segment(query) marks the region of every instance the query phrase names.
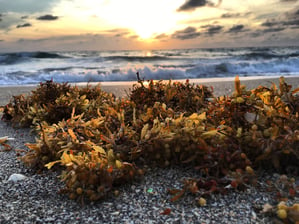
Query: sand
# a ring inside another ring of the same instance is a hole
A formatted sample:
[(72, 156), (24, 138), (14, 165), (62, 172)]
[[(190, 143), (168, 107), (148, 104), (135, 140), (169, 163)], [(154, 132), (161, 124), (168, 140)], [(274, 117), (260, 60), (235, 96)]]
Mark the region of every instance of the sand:
[[(230, 95), (234, 90), (234, 78), (216, 78), (214, 79), (194, 79), (190, 80), (191, 83), (200, 84), (213, 87), (215, 96), (226, 95)], [(12, 97), (17, 95), (24, 94), (28, 94), (38, 86), (32, 85), (30, 86), (8, 86), (0, 87), (0, 106), (6, 105)], [(123, 97), (127, 96), (132, 88), (132, 85), (138, 82), (106, 82), (100, 84), (103, 90), (105, 91), (114, 93), (118, 97)], [(277, 86), (279, 83), (279, 77), (263, 78), (265, 77), (241, 77), (240, 79), (242, 84), (246, 85), (247, 89), (252, 89), (257, 87), (261, 85), (269, 87), (271, 86), (273, 81)], [(286, 77), (285, 79), (287, 83), (292, 85), (294, 89), (299, 87), (299, 77)], [(186, 80), (178, 80), (183, 82)]]

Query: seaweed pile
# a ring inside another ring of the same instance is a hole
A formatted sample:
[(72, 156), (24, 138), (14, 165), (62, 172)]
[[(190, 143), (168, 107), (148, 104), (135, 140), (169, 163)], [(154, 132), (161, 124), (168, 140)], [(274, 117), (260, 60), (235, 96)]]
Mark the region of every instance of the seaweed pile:
[[(192, 167), (200, 174), (201, 178), (191, 178), (184, 181), (182, 189), (170, 189), (169, 193), (173, 195), (171, 200), (175, 201), (187, 193), (192, 193), (201, 205), (211, 193), (226, 193), (234, 189), (243, 190), (249, 185), (256, 185), (259, 170), (272, 170), (297, 176), (299, 172), (299, 98), (296, 94), (299, 89), (292, 90), (281, 76), (279, 88), (274, 84), (269, 88), (262, 86), (249, 90), (241, 84), (237, 75), (235, 79), (235, 92), (230, 96), (214, 97), (212, 90), (205, 86), (191, 84), (188, 80), (184, 83), (179, 82), (149, 81), (148, 85), (138, 78), (138, 83), (133, 86), (129, 95), (124, 98), (117, 98), (112, 94), (102, 91), (99, 85), (80, 88), (66, 84), (60, 84), (49, 81), (43, 83), (28, 96), (14, 96), (10, 103), (4, 107), (3, 119), (17, 126), (27, 127), (31, 126), (38, 136), (35, 144), (26, 144), (29, 150), (21, 159), (27, 165), (38, 170), (44, 168), (61, 170), (61, 178), (66, 183), (62, 192), (68, 194), (69, 198), (79, 200), (86, 198), (93, 200), (101, 199), (118, 186), (136, 179), (144, 175), (147, 166), (169, 167), (174, 165)], [(285, 191), (280, 191), (280, 198), (297, 197), (299, 189), (293, 178), (286, 177)], [(291, 207), (284, 206), (286, 215), (282, 219), (286, 221), (297, 221), (289, 211), (298, 216), (299, 210), (297, 204)]]

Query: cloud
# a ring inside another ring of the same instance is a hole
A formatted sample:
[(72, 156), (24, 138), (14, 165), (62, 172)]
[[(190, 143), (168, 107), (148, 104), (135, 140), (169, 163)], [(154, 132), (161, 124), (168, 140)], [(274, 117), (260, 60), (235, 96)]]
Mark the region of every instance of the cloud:
[(25, 22), (20, 19), (20, 15), (12, 13), (8, 13), (10, 14), (5, 14), (5, 16), (4, 17), (2, 13), (2, 18), (3, 18), (0, 24), (0, 31), (3, 30), (7, 31), (9, 30), (13, 27), (14, 27), (18, 24), (23, 22)]
[(205, 34), (209, 35), (210, 36), (214, 36), (212, 35), (217, 34), (221, 32), (223, 28), (223, 26), (217, 25), (204, 25), (206, 26), (202, 26), (202, 28), (207, 28)]
[(282, 2), (297, 2), (297, 0), (279, 0)]
[(273, 20), (267, 20), (267, 21), (261, 24), (261, 26), (270, 27), (272, 27), (278, 25), (279, 23)]
[(123, 37), (128, 35), (129, 34), (131, 33), (129, 31), (125, 31), (125, 32), (118, 33), (113, 36), (118, 37)]
[(190, 27), (190, 26), (184, 29), (185, 30), (180, 30), (175, 32), (172, 34), (172, 38), (183, 40), (189, 39), (193, 39), (199, 36), (200, 36), (200, 32), (197, 32), (197, 29), (194, 27)]
[(295, 29), (299, 28), (299, 9), (297, 8), (285, 13), (283, 17), (277, 19), (267, 20), (261, 24), (261, 26), (266, 27), (273, 28), (274, 30), (277, 29), (281, 29), (282, 27), (287, 28)]
[(52, 20), (56, 20), (60, 17), (56, 16), (55, 16), (48, 14), (46, 15), (42, 15), (44, 16), (37, 17), (37, 20), (46, 20), (51, 21)]
[(0, 12), (9, 12), (26, 13), (30, 13), (41, 12), (46, 11), (52, 8), (56, 3), (60, 1), (61, 0), (38, 0), (40, 1), (32, 0), (19, 0), (15, 1), (9, 0), (11, 1), (5, 0), (1, 2)]
[(127, 35), (131, 33), (129, 29), (123, 28), (114, 28), (116, 29), (112, 29), (101, 31), (104, 33), (106, 33), (117, 36), (118, 37), (125, 35)]
[(137, 35), (132, 35), (128, 38), (132, 39), (136, 39), (140, 37)]
[(24, 23), (26, 24), (21, 24), (16, 26), (16, 28), (19, 28), (30, 27), (33, 25), (29, 23)]
[(165, 33), (161, 33), (163, 34), (160, 34), (156, 36), (155, 35), (155, 39), (163, 39), (168, 38), (168, 34), (167, 36)]
[(298, 19), (299, 17), (299, 7), (295, 7), (295, 8), (285, 13), (286, 18), (291, 19)]
[(36, 39), (32, 39), (28, 38), (29, 39), (23, 38), (18, 39), (18, 42), (38, 42), (38, 43), (43, 42), (54, 41), (52, 42), (67, 41), (75, 41), (89, 39), (99, 39), (105, 36), (106, 35), (100, 34), (96, 34), (84, 33), (86, 34), (75, 35), (71, 35), (55, 36), (51, 36), (43, 38)]
[(216, 4), (208, 0), (186, 0), (186, 2), (176, 10), (179, 12), (182, 11), (192, 11), (196, 9), (197, 8), (206, 6), (217, 7), (221, 4), (222, 0), (218, 0), (218, 3)]
[(221, 15), (221, 18), (231, 18), (238, 17), (242, 14), (238, 13), (225, 13)]
[(286, 20), (282, 21), (282, 25), (284, 26), (288, 26), (288, 27), (293, 29), (294, 27), (295, 29), (299, 28), (299, 8), (298, 6), (293, 9), (285, 13), (285, 19)]
[(285, 28), (283, 27), (280, 27), (276, 28), (272, 28), (264, 29), (263, 31), (264, 33), (275, 32), (279, 32), (285, 30)]
[(261, 30), (257, 30), (251, 33), (250, 36), (256, 38), (256, 37), (265, 36), (265, 34), (270, 33), (277, 33), (285, 30), (288, 27), (281, 27), (283, 26), (277, 27), (273, 27), (271, 24), (267, 26), (267, 23), (266, 26), (268, 28)]
[(221, 15), (221, 18), (225, 19), (230, 18), (244, 17), (249, 15), (253, 13), (251, 12), (248, 12), (244, 13), (225, 13)]
[(242, 24), (237, 24), (239, 25), (235, 25), (228, 30), (227, 32), (230, 33), (237, 33), (247, 31), (245, 30), (244, 29), (244, 25)]
[(284, 21), (282, 24), (286, 26), (299, 26), (299, 19), (295, 19), (297, 20)]
[[(139, 47), (134, 49), (139, 49), (141, 45), (138, 39), (120, 38), (113, 37), (113, 33), (110, 33), (99, 31), (99, 33), (87, 33), (68, 35), (47, 36), (37, 39), (33, 37), (32, 38), (28, 37), (21, 38), (5, 45), (6, 49), (10, 51), (17, 51), (40, 50), (42, 45), (42, 50), (51, 50), (55, 49), (64, 50), (126, 50), (131, 49), (131, 46), (134, 47), (138, 46)], [(2, 47), (0, 51), (6, 50)]]

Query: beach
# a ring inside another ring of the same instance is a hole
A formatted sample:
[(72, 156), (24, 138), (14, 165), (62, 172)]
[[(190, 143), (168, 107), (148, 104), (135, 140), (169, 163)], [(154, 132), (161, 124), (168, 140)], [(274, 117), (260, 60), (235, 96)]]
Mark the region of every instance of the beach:
[[(209, 87), (213, 87), (213, 92), (215, 96), (227, 95), (231, 95), (234, 90), (234, 76), (229, 78), (217, 78), (195, 79), (190, 79), (190, 83), (205, 85)], [(106, 82), (78, 84), (72, 84), (75, 85), (82, 86), (91, 85), (95, 85), (100, 84), (103, 90), (107, 92), (113, 93), (117, 97), (126, 97), (130, 92), (130, 90), (134, 84), (139, 84), (133, 81), (129, 81), (127, 82)], [(38, 86), (36, 85), (25, 85), (23, 86), (0, 86), (0, 106), (3, 106), (9, 102), (12, 96), (16, 96), (22, 94), (28, 94)], [(249, 77), (240, 77), (241, 84), (246, 86), (248, 90), (256, 88), (260, 85), (268, 87), (271, 87), (272, 83), (274, 83), (279, 87), (279, 77), (260, 77), (253, 76)], [(299, 77), (285, 77), (285, 81), (294, 89), (299, 87)], [(184, 82), (187, 80), (173, 80), (173, 82), (177, 81)]]
[[(4, 1), (0, 1), (0, 121), (0, 224), (79, 223), (170, 224), (242, 224), (299, 223), (299, 67), (299, 1), (293, 0), (254, 1), (190, 0), (71, 1), (67, 0), (43, 1)], [(279, 203), (286, 200), (285, 206)]]
[[(224, 195), (212, 195), (206, 207), (199, 207), (192, 196), (188, 195), (175, 203), (170, 202), (170, 197), (167, 193), (167, 189), (181, 186), (181, 180), (193, 176), (195, 171), (188, 169), (179, 169), (174, 167), (169, 169), (151, 168), (142, 180), (119, 188), (120, 196), (110, 196), (102, 201), (96, 203), (73, 201), (58, 193), (63, 186), (58, 177), (59, 173), (47, 171), (38, 174), (27, 168), (17, 159), (19, 149), (27, 150), (25, 143), (34, 142), (34, 136), (29, 129), (15, 129), (1, 119), (0, 124), (0, 137), (5, 136), (13, 138), (7, 142), (13, 149), (9, 151), (0, 151), (0, 223), (269, 223), (273, 220), (259, 212), (264, 203), (275, 204), (275, 193), (267, 192), (265, 186), (265, 180), (278, 178), (279, 174), (262, 174), (259, 178), (259, 184), (255, 187), (250, 187), (244, 191), (237, 191)], [(234, 90), (234, 78), (228, 79), (214, 79), (190, 80), (191, 83), (213, 86), (215, 96), (226, 95), (231, 95)], [(8, 86), (0, 88), (0, 106), (5, 106), (14, 95), (30, 93), (37, 86)], [(114, 94), (118, 97), (126, 96), (134, 82), (113, 82), (101, 84), (103, 90)], [(274, 83), (279, 84), (279, 77), (266, 78), (240, 77), (241, 84), (247, 85), (247, 89), (255, 88), (261, 85), (269, 87)], [(27, 178), (15, 183), (7, 180), (12, 173), (24, 174)], [(299, 77), (286, 77), (285, 79), (288, 84), (292, 85), (294, 89), (299, 87)], [(162, 214), (166, 210), (171, 212), (168, 214)], [(294, 197), (294, 201), (299, 199)]]

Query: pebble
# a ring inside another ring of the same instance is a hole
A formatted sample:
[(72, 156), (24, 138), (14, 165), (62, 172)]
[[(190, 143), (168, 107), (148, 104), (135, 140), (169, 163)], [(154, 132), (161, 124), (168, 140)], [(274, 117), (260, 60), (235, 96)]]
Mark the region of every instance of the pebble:
[(21, 181), (27, 178), (26, 176), (22, 174), (15, 173), (11, 175), (10, 175), (8, 179), (8, 181), (16, 182)]
[[(59, 173), (52, 171), (45, 171), (41, 174), (37, 174), (25, 167), (21, 162), (17, 160), (16, 153), (12, 150), (8, 152), (0, 152), (0, 223), (93, 223), (130, 223), (134, 224), (145, 223), (219, 223), (272, 223), (271, 217), (265, 216), (253, 209), (260, 207), (266, 203), (275, 204), (275, 194), (252, 187), (250, 190), (242, 192), (232, 192), (226, 195), (214, 195), (207, 199), (207, 205), (204, 207), (197, 206), (194, 196), (188, 194), (174, 203), (170, 201), (171, 195), (167, 194), (168, 189), (178, 188), (182, 186), (181, 180), (196, 175), (193, 171), (176, 168), (163, 169), (159, 168), (152, 168), (141, 181), (131, 184), (127, 184), (118, 188), (120, 194), (117, 198), (112, 194), (103, 200), (95, 203), (76, 201), (72, 201), (65, 195), (58, 194), (59, 190), (64, 187), (63, 183), (58, 179)], [(21, 137), (16, 135), (14, 129), (7, 128), (6, 133), (16, 138), (12, 145), (22, 149), (22, 144), (18, 142)], [(12, 174), (20, 174), (28, 177), (16, 182), (7, 181)], [(28, 142), (28, 139), (34, 141), (33, 137), (29, 136), (29, 132), (18, 130), (25, 136), (23, 142)], [(170, 215), (160, 215), (167, 208), (171, 209)], [(273, 179), (273, 175), (266, 175), (259, 180)], [(298, 198), (294, 198), (294, 201), (298, 200)]]

